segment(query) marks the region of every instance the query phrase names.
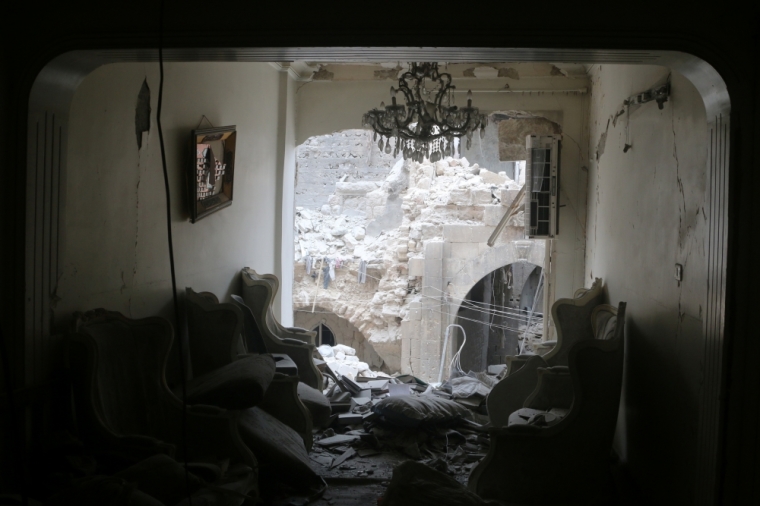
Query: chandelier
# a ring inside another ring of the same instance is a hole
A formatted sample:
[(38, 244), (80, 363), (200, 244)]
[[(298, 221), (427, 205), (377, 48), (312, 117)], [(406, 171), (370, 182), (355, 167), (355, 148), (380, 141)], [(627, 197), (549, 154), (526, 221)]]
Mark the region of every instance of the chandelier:
[[(467, 106), (459, 108), (454, 103), (453, 95), (455, 88), (451, 83), (451, 74), (438, 72), (438, 63), (418, 63), (414, 62), (408, 71), (402, 74), (398, 81), (398, 89), (390, 87), (392, 104), (387, 106), (382, 101), (379, 109), (372, 109), (363, 116), (363, 124), (375, 132), (374, 138), (382, 152), (396, 156), (402, 152), (404, 159), (421, 162), (426, 158), (433, 162), (437, 161), (446, 156), (453, 156), (455, 152), (454, 140), (467, 136), (466, 146), (470, 148), (474, 130), (480, 129), (480, 137), (484, 136), (488, 117), (472, 106), (472, 91), (467, 91)], [(402, 92), (406, 105), (397, 104), (396, 94)]]

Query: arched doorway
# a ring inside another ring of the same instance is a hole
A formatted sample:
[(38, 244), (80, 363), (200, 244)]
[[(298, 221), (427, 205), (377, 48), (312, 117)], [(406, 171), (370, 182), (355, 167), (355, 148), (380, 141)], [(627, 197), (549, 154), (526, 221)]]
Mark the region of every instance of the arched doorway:
[(323, 322), (322, 322), (311, 330), (317, 333), (316, 342), (317, 346), (325, 345), (335, 346), (336, 342), (335, 340), (335, 336), (331, 329)]
[[(463, 370), (482, 371), (490, 365), (503, 364), (506, 356), (515, 355), (526, 347), (531, 348), (531, 341), (540, 340), (543, 327), (543, 268), (528, 262), (515, 262), (496, 269), (479, 280), (470, 290), (462, 301), (457, 314), (456, 323), (465, 328), (466, 340), (460, 359)], [(463, 335), (457, 332), (457, 349), (462, 343)], [(521, 341), (527, 337), (527, 341), (524, 346)]]

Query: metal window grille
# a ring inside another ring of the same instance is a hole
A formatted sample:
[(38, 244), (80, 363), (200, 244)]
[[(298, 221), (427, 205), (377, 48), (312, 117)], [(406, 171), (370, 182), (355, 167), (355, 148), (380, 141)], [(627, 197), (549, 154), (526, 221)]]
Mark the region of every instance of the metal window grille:
[(528, 152), (528, 159), (526, 163), (526, 179), (525, 232), (527, 237), (534, 238), (552, 238), (558, 234), (559, 210), (559, 158), (560, 144), (558, 136), (528, 136), (525, 141)]

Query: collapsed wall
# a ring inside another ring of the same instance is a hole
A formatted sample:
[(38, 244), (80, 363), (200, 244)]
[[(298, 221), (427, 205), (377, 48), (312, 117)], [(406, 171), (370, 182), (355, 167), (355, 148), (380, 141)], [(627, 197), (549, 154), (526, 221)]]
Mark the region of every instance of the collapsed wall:
[[(485, 243), (520, 187), (504, 174), (494, 173), (462, 159), (448, 158), (434, 163), (420, 163), (397, 160), (383, 181), (359, 180), (349, 167), (335, 184), (333, 193), (324, 196), (324, 205), (318, 198), (296, 209), (294, 299), (295, 321), (297, 325), (318, 312), (332, 312), (349, 321), (366, 339), (363, 361), (387, 372), (410, 372), (429, 380), (436, 374), (442, 350), (441, 337), (446, 323), (452, 323), (458, 305), (451, 295), (463, 298), (471, 286), (487, 272), (516, 260), (507, 245), (509, 239), (523, 239), (522, 212), (511, 219), (500, 245), (484, 256)], [(534, 247), (529, 261), (543, 264), (543, 249)], [(358, 149), (362, 136), (355, 136), (351, 149)], [(299, 183), (303, 168), (299, 164)], [(424, 308), (432, 308), (425, 317)]]

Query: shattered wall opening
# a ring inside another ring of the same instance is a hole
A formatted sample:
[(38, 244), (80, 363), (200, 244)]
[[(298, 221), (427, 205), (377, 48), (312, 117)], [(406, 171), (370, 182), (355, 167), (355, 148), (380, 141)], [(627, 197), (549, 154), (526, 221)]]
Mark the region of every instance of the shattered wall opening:
[[(542, 266), (547, 252), (545, 240), (524, 240), (523, 212), (515, 214), (493, 248), (486, 244), (495, 227), (517, 195), (521, 185), (502, 171), (498, 174), (469, 161), (466, 156), (422, 163), (393, 159), (379, 151), (366, 130), (349, 130), (307, 139), (297, 150), (294, 292), (295, 324), (310, 329), (318, 324), (318, 318), (308, 315), (316, 306), (349, 322), (367, 339), (355, 353), (366, 363), (388, 373), (408, 373), (429, 381), (437, 377), (441, 356), (452, 352), (442, 346), (445, 327), (457, 319), (459, 304), (477, 281), (493, 271), (523, 259)], [(499, 121), (489, 126), (490, 134), (509, 145), (508, 135), (499, 135)], [(513, 174), (525, 165), (520, 159), (507, 162)], [(531, 114), (502, 114), (502, 123)], [(492, 353), (491, 361), (502, 361), (506, 353)], [(341, 330), (334, 328), (338, 344), (350, 340), (340, 338)], [(516, 239), (524, 242), (520, 252), (515, 246)], [(491, 152), (498, 152), (494, 142)]]
[(461, 365), (464, 371), (484, 371), (489, 366), (503, 364), (506, 356), (516, 356), (520, 351), (535, 352), (537, 345), (542, 341), (544, 308), (542, 267), (528, 262), (515, 262), (497, 269), (480, 279), (470, 290), (464, 298), (457, 313), (455, 323), (463, 327), (466, 337), (456, 328), (456, 348), (462, 346)]

